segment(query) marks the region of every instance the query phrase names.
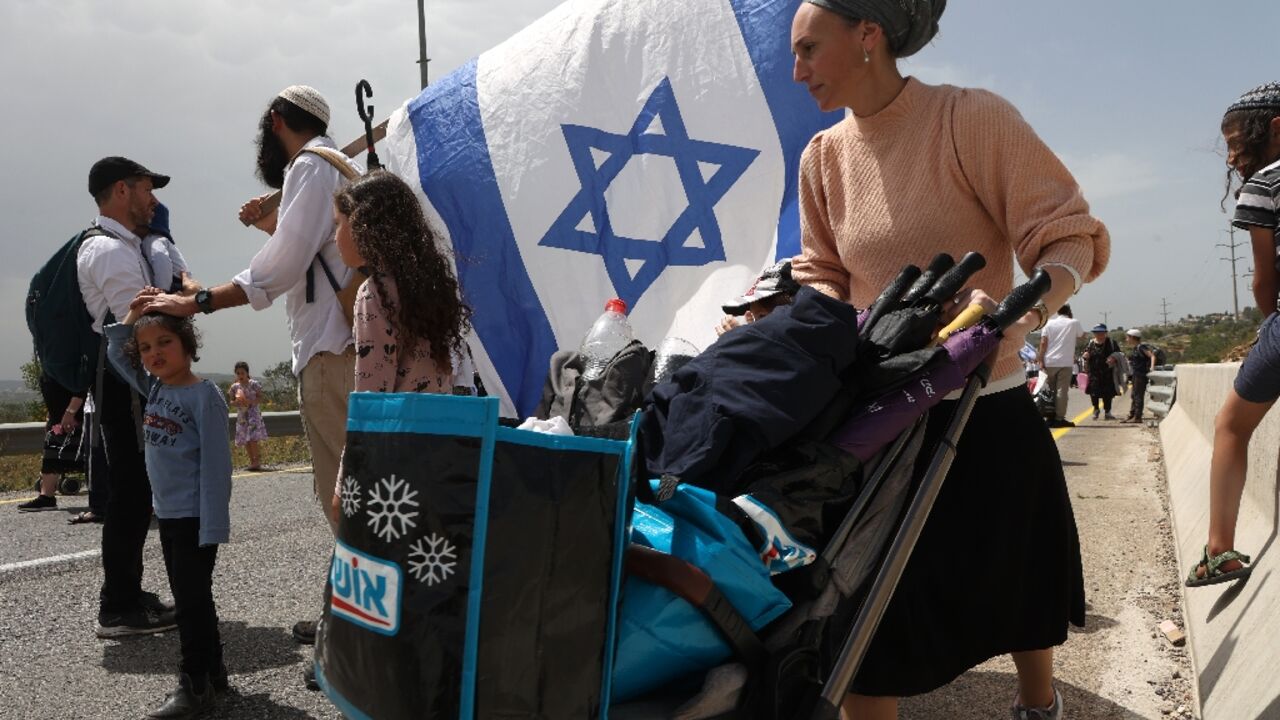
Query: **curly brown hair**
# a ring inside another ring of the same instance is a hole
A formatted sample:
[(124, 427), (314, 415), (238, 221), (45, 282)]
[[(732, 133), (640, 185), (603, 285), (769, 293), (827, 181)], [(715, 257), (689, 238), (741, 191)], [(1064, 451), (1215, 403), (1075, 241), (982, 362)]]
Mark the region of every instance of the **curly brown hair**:
[(1238, 175), (1235, 168), (1229, 165), (1226, 175), (1225, 188), (1222, 204), (1224, 208), (1227, 198), (1238, 194), (1237, 179), (1241, 184), (1278, 158), (1268, 156), (1268, 149), (1272, 140), (1272, 121), (1280, 115), (1280, 109), (1268, 107), (1241, 109), (1231, 111), (1224, 115), (1220, 129), (1224, 136), (1234, 131), (1240, 132), (1240, 148), (1238, 155), (1243, 161), (1243, 169)]
[(130, 337), (123, 346), (124, 353), (134, 368), (142, 367), (140, 352), (137, 345), (136, 336), (138, 330), (151, 325), (160, 325), (178, 337), (186, 354), (194, 361), (199, 361), (198, 350), (201, 344), (200, 335), (191, 317), (178, 317), (152, 311), (142, 316), (134, 323)]
[[(464, 338), (470, 328), (471, 309), (462, 298), (459, 285), (448, 256), (441, 248), (414, 191), (394, 173), (378, 170), (358, 179), (335, 193), (335, 206), (338, 212), (348, 217), (353, 240), (382, 299), (384, 309), (398, 331), (402, 351), (411, 351), (419, 340), (428, 341), (432, 358), (440, 367), (452, 367), (452, 354), (464, 354)], [(389, 298), (383, 281), (389, 277), (395, 282), (399, 308)]]

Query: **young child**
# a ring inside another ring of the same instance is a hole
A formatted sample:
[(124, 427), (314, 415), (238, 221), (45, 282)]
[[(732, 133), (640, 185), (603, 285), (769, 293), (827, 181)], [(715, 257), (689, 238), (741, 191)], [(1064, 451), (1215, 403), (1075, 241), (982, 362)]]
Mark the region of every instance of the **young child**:
[(1190, 570), (1185, 584), (1192, 588), (1246, 577), (1251, 571), (1250, 558), (1235, 550), (1235, 530), (1248, 467), (1248, 446), (1252, 433), (1280, 395), (1280, 330), (1277, 326), (1277, 293), (1280, 288), (1280, 274), (1277, 270), (1277, 242), (1280, 238), (1280, 83), (1272, 83), (1250, 90), (1228, 108), (1221, 125), (1228, 152), (1228, 193), (1236, 176), (1242, 182), (1232, 224), (1249, 232), (1254, 258), (1253, 294), (1258, 308), (1265, 316), (1255, 343), (1237, 374), (1233, 389), (1216, 417), (1213, 453), (1210, 471), (1210, 532), (1201, 560)]
[[(141, 316), (134, 308), (121, 323), (107, 326), (108, 357), (121, 376), (148, 399), (144, 413), (145, 457), (168, 579), (174, 597), (181, 648), (179, 684), (147, 717), (158, 718), (186, 718), (207, 708), (214, 701), (214, 692), (227, 689), (227, 678), (212, 591), (212, 576), (219, 544), (229, 540), (229, 503), (231, 491), (231, 456), (227, 433), (227, 406), (217, 386), (191, 372), (200, 342), (191, 319), (158, 314)], [(142, 291), (139, 297), (159, 292), (153, 288)]]
[(250, 377), (250, 370), (247, 362), (240, 361), (235, 364), (234, 369), (237, 380), (229, 387), (228, 392), (232, 404), (237, 407), (237, 418), (235, 434), (235, 444), (245, 448), (249, 458), (249, 471), (257, 472), (262, 471), (259, 442), (267, 439), (268, 435), (259, 405), (262, 391), (260, 383)]
[[(356, 297), (353, 331), (357, 353), (354, 382), (355, 392), (418, 392), (451, 393), (456, 385), (471, 386), (470, 377), (459, 377), (459, 358), (467, 357), (465, 342), (471, 310), (460, 297), (459, 286), (448, 257), (441, 251), (414, 192), (403, 180), (387, 171), (375, 171), (342, 188), (335, 196), (336, 241), (344, 263), (354, 268), (364, 268), (369, 276), (360, 287)], [(331, 512), (337, 520), (340, 494), (335, 491)]]

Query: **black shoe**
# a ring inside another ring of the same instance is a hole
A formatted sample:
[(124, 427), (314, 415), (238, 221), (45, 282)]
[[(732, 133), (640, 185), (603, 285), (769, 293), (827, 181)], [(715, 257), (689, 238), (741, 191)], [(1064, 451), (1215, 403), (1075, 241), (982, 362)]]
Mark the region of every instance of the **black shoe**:
[(153, 611), (157, 613), (171, 613), (175, 612), (176, 606), (174, 602), (162, 600), (156, 593), (144, 591), (139, 594), (139, 603), (142, 608)]
[(34, 512), (50, 510), (57, 510), (57, 499), (53, 496), (48, 496), (41, 494), (35, 498), (27, 502), (19, 504), (17, 508), (19, 512)]
[(1051, 428), (1068, 428), (1075, 427), (1075, 423), (1064, 419), (1056, 419), (1049, 421), (1048, 426)]
[(305, 687), (311, 691), (318, 691), (321, 689), (316, 677), (314, 664), (314, 660), (307, 660), (304, 665), (304, 671), (303, 676)]
[(292, 629), (292, 634), (294, 638), (298, 643), (306, 645), (314, 645), (316, 633), (316, 621), (303, 620), (295, 623)]
[(129, 612), (105, 615), (100, 613), (96, 636), (101, 639), (109, 639), (164, 632), (176, 628), (176, 616), (173, 611), (161, 612), (143, 608)]
[(194, 687), (195, 683), (189, 675), (182, 673), (179, 677), (178, 687), (167, 695), (163, 703), (156, 708), (148, 712), (146, 718), (168, 719), (193, 717), (207, 709), (211, 706), (214, 700), (214, 694), (213, 689), (208, 682), (203, 683), (203, 687), (198, 690)]

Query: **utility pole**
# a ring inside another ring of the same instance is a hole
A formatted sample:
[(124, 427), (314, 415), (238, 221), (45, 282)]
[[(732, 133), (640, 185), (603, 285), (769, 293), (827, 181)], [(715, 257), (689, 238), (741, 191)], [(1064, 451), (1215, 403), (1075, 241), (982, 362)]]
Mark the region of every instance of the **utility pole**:
[(1168, 304), (1166, 298), (1162, 298), (1162, 309), (1163, 325), (1168, 327)]
[(417, 4), (418, 14), (418, 22), (420, 53), (418, 61), (420, 72), (421, 89), (425, 89), (428, 85), (428, 67), (430, 60), (427, 55), (424, 0), (418, 0)]
[(1108, 326), (1109, 328), (1109, 311), (1102, 311), (1102, 313), (1101, 313), (1104, 317), (1104, 324)]
[(1232, 280), (1233, 302), (1234, 318), (1238, 320), (1240, 316), (1239, 308), (1238, 295), (1237, 262), (1239, 259), (1236, 253), (1236, 249), (1241, 246), (1234, 240), (1235, 230), (1234, 225), (1230, 225), (1228, 231), (1231, 241), (1227, 244), (1220, 243), (1216, 246), (1226, 248), (1230, 251), (1230, 258), (1222, 258), (1222, 260), (1231, 262)]

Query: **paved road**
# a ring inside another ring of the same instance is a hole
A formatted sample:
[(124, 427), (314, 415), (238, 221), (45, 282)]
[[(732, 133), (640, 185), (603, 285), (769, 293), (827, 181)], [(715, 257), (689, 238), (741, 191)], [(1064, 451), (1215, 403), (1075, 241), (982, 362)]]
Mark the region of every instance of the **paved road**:
[[(1058, 654), (1059, 680), (1072, 720), (1162, 718), (1179, 705), (1190, 705), (1190, 668), (1181, 650), (1171, 650), (1152, 633), (1159, 620), (1180, 615), (1155, 432), (1143, 428), (1087, 419), (1059, 440), (1082, 538), (1089, 605), (1089, 626), (1073, 635)], [(0, 496), (0, 718), (138, 718), (173, 685), (178, 650), (176, 633), (124, 642), (103, 642), (93, 637), (100, 569), (98, 526), (69, 526), (63, 521), (81, 498), (70, 498), (62, 512), (17, 514), (12, 506), (21, 496)], [(292, 641), (287, 627), (319, 608), (322, 575), (332, 543), (312, 500), (310, 474), (293, 472), (238, 478), (233, 496), (233, 542), (220, 550), (215, 589), (235, 692), (219, 707), (218, 718), (339, 718), (321, 694), (304, 691), (300, 681), (301, 661), (309, 654)], [(903, 719), (987, 720), (1006, 717), (1015, 685), (1009, 660), (996, 659), (970, 672), (945, 689), (903, 702)], [(168, 595), (155, 531), (147, 541), (146, 586)], [(1072, 415), (1085, 409), (1085, 400), (1077, 392), (1072, 399)], [(1117, 400), (1121, 417), (1128, 402)]]
[[(1086, 628), (1072, 630), (1067, 641), (1055, 654), (1056, 676), (1069, 720), (1160, 720), (1192, 706), (1191, 667), (1184, 650), (1170, 647), (1154, 628), (1167, 617), (1182, 625), (1179, 580), (1168, 517), (1166, 491), (1157, 430), (1090, 417), (1087, 398), (1073, 389), (1068, 414), (1079, 427), (1056, 432), (1081, 540), (1086, 592)], [(1010, 659), (1001, 657), (979, 666), (941, 690), (902, 702), (902, 720), (987, 720), (1007, 718), (1016, 687), (1016, 676)], [(1115, 399), (1114, 413), (1122, 419), (1128, 413), (1128, 397)]]
[[(178, 648), (177, 632), (119, 642), (97, 640), (94, 636), (100, 570), (100, 526), (69, 526), (65, 521), (69, 511), (83, 509), (83, 497), (60, 499), (67, 512), (17, 513), (11, 501), (23, 496), (0, 496), (0, 576), (0, 718), (135, 718), (157, 703), (175, 683)], [(232, 501), (233, 542), (220, 548), (214, 586), (234, 692), (221, 704), (216, 717), (274, 719), (342, 717), (320, 693), (306, 692), (301, 683), (301, 663), (310, 651), (293, 642), (288, 628), (298, 619), (318, 613), (331, 537), (312, 499), (311, 474), (295, 472), (237, 478)], [(153, 528), (146, 545), (144, 586), (169, 597), (157, 532)], [(88, 555), (20, 569), (6, 569), (16, 563), (69, 555)]]

